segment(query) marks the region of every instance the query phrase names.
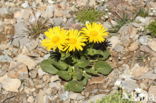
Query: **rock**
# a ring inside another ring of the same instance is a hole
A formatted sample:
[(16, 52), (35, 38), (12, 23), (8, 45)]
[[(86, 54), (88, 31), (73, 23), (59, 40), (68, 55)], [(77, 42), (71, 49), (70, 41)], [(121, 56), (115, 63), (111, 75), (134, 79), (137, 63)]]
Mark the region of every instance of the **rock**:
[(28, 102), (29, 103), (34, 103), (34, 99), (33, 96), (29, 96), (27, 100)]
[(9, 71), (7, 75), (12, 78), (24, 79), (28, 78), (28, 70), (26, 65), (21, 63), (13, 62), (10, 63)]
[(108, 28), (106, 29), (112, 28), (111, 24), (109, 24), (111, 23), (107, 21), (103, 23), (104, 27)]
[(29, 72), (29, 76), (33, 79), (37, 77), (37, 71), (35, 70), (33, 70)]
[(60, 99), (64, 101), (68, 99), (69, 97), (69, 93), (70, 92), (66, 91), (60, 95)]
[(155, 102), (156, 102), (156, 97), (155, 99), (156, 95), (156, 86), (150, 86), (148, 93), (149, 95), (149, 100)]
[[(31, 41), (26, 44), (25, 45), (28, 50), (31, 51), (36, 48), (39, 44), (38, 40), (37, 39), (35, 40), (29, 40)], [(21, 44), (22, 44), (22, 43), (21, 42)]]
[(9, 13), (9, 9), (7, 8), (0, 8), (0, 14), (1, 16), (5, 15)]
[(134, 51), (138, 49), (139, 45), (139, 43), (138, 42), (135, 42), (131, 43), (129, 48), (127, 49), (130, 51)]
[(21, 6), (24, 8), (29, 8), (30, 7), (28, 1), (25, 1)]
[(135, 21), (138, 22), (139, 22), (143, 25), (148, 25), (152, 20), (152, 18), (150, 17), (144, 17), (146, 18), (139, 16), (137, 17), (136, 17)]
[(48, 0), (48, 3), (52, 4), (56, 2), (53, 0)]
[(96, 5), (96, 1), (94, 0), (90, 0), (89, 2), (89, 6), (95, 6)]
[(139, 42), (143, 45), (147, 45), (149, 40), (148, 36), (140, 36), (139, 38)]
[(1, 55), (0, 58), (0, 62), (11, 62), (12, 60), (12, 58), (10, 56), (6, 55)]
[(63, 17), (65, 15), (63, 15), (65, 11), (64, 11), (61, 9), (57, 8), (56, 10), (55, 8), (54, 15), (56, 17)]
[(53, 17), (54, 13), (54, 7), (52, 6), (48, 6), (46, 10), (43, 15), (44, 17), (49, 18)]
[(26, 34), (25, 30), (26, 32), (27, 30), (26, 25), (22, 22), (18, 22), (14, 25), (15, 29), (15, 34), (18, 35), (22, 36)]
[(127, 92), (132, 92), (134, 89), (138, 87), (138, 85), (136, 81), (132, 79), (130, 79), (128, 80), (122, 81), (122, 84), (121, 85), (123, 89), (129, 91)]
[(87, 100), (82, 103), (96, 103), (98, 99), (99, 100), (102, 100), (100, 99), (104, 98), (105, 94), (101, 94), (93, 96), (92, 96)]
[(53, 18), (52, 21), (53, 22), (55, 26), (60, 26), (63, 22), (63, 18), (61, 17), (57, 18)]
[(33, 69), (37, 64), (33, 59), (25, 55), (21, 54), (19, 55), (14, 59), (18, 61), (16, 62), (20, 62), (28, 66), (28, 69)]
[(137, 16), (135, 20), (135, 21), (143, 23), (145, 23), (145, 21), (146, 21), (144, 17), (138, 16)]
[(102, 77), (93, 77), (88, 81), (88, 85), (89, 84), (91, 85), (94, 84), (104, 83), (104, 80), (105, 78), (101, 76)]
[(107, 40), (110, 42), (111, 46), (111, 48), (113, 48), (118, 44), (120, 43), (119, 37), (117, 36), (113, 36)]
[(14, 30), (14, 26), (10, 24), (11, 25), (6, 25), (4, 28), (4, 34), (9, 35), (13, 35), (15, 33)]
[(21, 21), (23, 18), (25, 21), (29, 21), (28, 20), (33, 13), (34, 12), (30, 9), (23, 9), (19, 11), (16, 11), (14, 14), (14, 18), (18, 19), (17, 20), (17, 21)]
[(60, 80), (58, 75), (53, 75), (55, 76), (51, 76), (50, 80), (51, 82), (55, 82), (59, 80)]
[(78, 93), (76, 93), (70, 92), (69, 97), (69, 98), (75, 100), (79, 100), (77, 101), (84, 99), (85, 97)]
[(121, 45), (116, 45), (114, 48), (115, 51), (120, 52), (122, 53), (124, 49), (125, 48)]
[(150, 66), (154, 68), (155, 66), (156, 68), (156, 57), (152, 57), (150, 62)]
[(77, 5), (79, 6), (83, 6), (87, 5), (88, 1), (89, 0), (76, 0)]
[(155, 80), (156, 78), (156, 74), (152, 71), (150, 71), (146, 73), (139, 77), (138, 79), (148, 79)]
[(45, 72), (40, 68), (39, 70), (38, 68), (38, 76), (41, 77), (45, 74), (48, 74)]
[(137, 78), (148, 72), (150, 69), (150, 68), (146, 66), (145, 67), (138, 65), (140, 64), (135, 64), (131, 70), (131, 74), (135, 77)]
[(47, 103), (46, 100), (45, 94), (43, 90), (40, 90), (37, 96), (37, 103)]
[(136, 37), (138, 30), (137, 32), (137, 28), (136, 28), (131, 24), (126, 24), (128, 25), (124, 25), (124, 26), (120, 28), (119, 32), (121, 35), (121, 39), (123, 39), (123, 41), (127, 39), (127, 37), (128, 35), (128, 38), (136, 39), (138, 39), (133, 37)]
[(18, 79), (13, 79), (9, 77), (6, 75), (2, 76), (4, 77), (0, 77), (0, 84), (3, 86), (1, 87), (7, 91), (14, 92), (18, 92), (18, 90), (21, 85), (21, 81)]
[(155, 52), (148, 47), (146, 46), (142, 46), (141, 45), (140, 50), (148, 53), (155, 57), (156, 56), (156, 52)]
[(156, 52), (156, 39), (153, 39), (148, 42), (148, 46), (154, 51)]

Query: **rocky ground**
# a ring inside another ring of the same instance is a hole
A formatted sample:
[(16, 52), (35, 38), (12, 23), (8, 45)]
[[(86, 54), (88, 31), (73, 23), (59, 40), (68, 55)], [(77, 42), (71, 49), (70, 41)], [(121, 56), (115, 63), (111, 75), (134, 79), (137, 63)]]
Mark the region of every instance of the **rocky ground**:
[[(118, 87), (122, 88), (128, 93), (138, 93), (143, 95), (135, 97), (136, 101), (143, 97), (142, 101), (148, 99), (148, 103), (156, 103), (156, 38), (153, 38), (146, 33), (144, 29), (150, 22), (156, 19), (156, 0), (29, 0), (25, 1), (21, 0), (0, 0), (0, 103), (88, 103), (91, 101), (102, 98), (109, 93), (113, 91)], [(62, 81), (55, 75), (51, 75), (43, 72), (38, 64), (43, 60), (49, 57), (49, 53), (40, 46), (40, 41), (44, 38), (42, 33), (36, 37), (33, 36), (30, 27), (38, 21), (42, 20), (44, 25), (42, 28), (53, 26), (62, 26), (66, 28), (79, 28), (82, 24), (76, 20), (74, 12), (80, 10), (78, 9), (84, 6), (89, 6), (99, 9), (97, 10), (107, 11), (107, 14), (103, 16), (100, 22), (109, 29), (118, 24), (116, 20), (122, 16), (123, 14), (127, 14), (129, 19), (133, 18), (133, 21), (127, 23), (120, 28), (118, 32), (110, 33), (110, 37), (108, 39), (111, 45), (109, 48), (111, 52), (111, 56), (108, 61), (114, 69), (110, 75), (106, 77), (105, 76), (95, 77), (91, 78), (85, 90), (81, 93), (76, 93), (65, 91), (63, 85)], [(148, 9), (149, 16), (143, 17), (139, 16), (135, 17), (134, 13), (136, 13), (139, 8), (143, 8)]]

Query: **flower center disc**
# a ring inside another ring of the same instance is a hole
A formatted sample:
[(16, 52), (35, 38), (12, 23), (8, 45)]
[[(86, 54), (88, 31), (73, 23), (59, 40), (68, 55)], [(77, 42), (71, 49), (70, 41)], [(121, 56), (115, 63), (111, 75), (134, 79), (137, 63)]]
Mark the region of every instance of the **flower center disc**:
[(56, 36), (54, 37), (53, 37), (52, 41), (53, 43), (57, 43), (60, 39), (60, 38)]
[(98, 32), (96, 31), (92, 31), (89, 33), (93, 36), (97, 36), (98, 34)]
[(76, 44), (77, 40), (75, 39), (71, 39), (68, 41), (72, 44)]

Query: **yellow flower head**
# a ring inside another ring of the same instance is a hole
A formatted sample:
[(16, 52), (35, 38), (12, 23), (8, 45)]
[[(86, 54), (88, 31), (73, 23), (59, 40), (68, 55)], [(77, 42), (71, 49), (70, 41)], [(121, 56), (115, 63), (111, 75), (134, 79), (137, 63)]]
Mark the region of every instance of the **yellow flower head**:
[(64, 51), (69, 52), (78, 50), (76, 51), (82, 51), (83, 50), (83, 46), (85, 46), (85, 43), (84, 43), (86, 40), (86, 38), (83, 34), (82, 36), (78, 30), (69, 30), (68, 33), (68, 37), (66, 41), (66, 44), (64, 46)]
[(103, 25), (96, 23), (90, 23), (86, 24), (86, 27), (82, 28), (82, 31), (81, 32), (87, 36), (89, 41), (89, 42), (98, 43), (104, 42), (106, 37), (108, 36), (108, 31), (107, 33), (106, 28), (103, 27)]
[(54, 28), (50, 28), (46, 33), (45, 31), (46, 39), (42, 40), (41, 45), (42, 43), (42, 46), (46, 48), (48, 50), (56, 50), (58, 48), (60, 50), (64, 49), (63, 48), (63, 46), (62, 46), (65, 42), (67, 35), (67, 31), (59, 27), (52, 27)]

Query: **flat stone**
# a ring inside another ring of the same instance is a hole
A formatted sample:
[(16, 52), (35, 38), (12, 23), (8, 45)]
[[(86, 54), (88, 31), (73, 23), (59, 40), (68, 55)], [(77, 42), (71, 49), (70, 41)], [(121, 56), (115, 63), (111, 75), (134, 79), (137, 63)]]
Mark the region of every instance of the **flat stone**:
[(24, 8), (29, 8), (30, 7), (28, 1), (25, 1), (21, 6)]
[(151, 86), (149, 89), (148, 93), (149, 95), (150, 101), (156, 102), (156, 86)]
[(112, 36), (112, 37), (108, 39), (111, 45), (111, 48), (113, 48), (118, 44), (120, 43), (119, 37), (117, 36)]
[(81, 100), (85, 98), (85, 97), (80, 94), (81, 93), (76, 93), (70, 92), (69, 94), (69, 98), (75, 100)]
[(128, 91), (131, 92), (136, 88), (138, 88), (138, 85), (136, 81), (132, 79), (127, 80), (121, 82), (123, 83), (121, 85), (123, 86), (121, 87)]
[(148, 46), (154, 51), (156, 52), (156, 39), (153, 39), (148, 42)]
[(104, 83), (104, 80), (105, 78), (101, 76), (102, 77), (92, 77), (89, 81), (88, 83), (91, 85), (93, 84), (97, 84)]
[(130, 51), (134, 51), (138, 49), (139, 45), (139, 43), (138, 42), (134, 42), (132, 43), (131, 43), (128, 49)]
[(10, 56), (6, 55), (1, 55), (0, 58), (0, 62), (8, 62), (12, 61), (12, 58)]
[(7, 8), (0, 8), (0, 15), (2, 15), (2, 16), (9, 13), (9, 9)]
[(20, 62), (28, 66), (28, 69), (33, 69), (37, 64), (33, 59), (28, 56), (21, 54), (19, 55), (14, 59), (18, 61), (16, 62)]
[(115, 51), (120, 52), (122, 53), (124, 49), (125, 48), (121, 45), (116, 45), (114, 48)]
[(2, 76), (4, 77), (0, 77), (0, 84), (2, 84), (2, 88), (6, 90), (7, 91), (14, 92), (18, 92), (18, 90), (21, 85), (21, 81), (18, 79), (13, 79), (9, 77), (6, 75)]
[(83, 6), (87, 5), (88, 1), (89, 0), (76, 0), (77, 5), (79, 6)]
[(82, 103), (96, 103), (98, 99), (99, 100), (102, 100), (100, 99), (104, 98), (105, 94), (101, 94), (93, 96), (92, 96), (87, 100)]
[(20, 35), (21, 36), (26, 34), (25, 30), (26, 32), (27, 30), (26, 25), (22, 22), (18, 22), (14, 25), (15, 29), (15, 33), (16, 35)]
[(147, 45), (149, 40), (149, 37), (147, 36), (140, 36), (139, 38), (139, 42), (143, 45)]
[(140, 64), (135, 64), (131, 70), (131, 74), (135, 77), (136, 77), (136, 78), (141, 76), (146, 73), (150, 70), (150, 68), (145, 66), (145, 67), (138, 65)]
[(10, 63), (9, 71), (7, 75), (12, 78), (24, 79), (28, 78), (28, 70), (26, 65), (21, 63), (13, 62)]
[[(48, 6), (46, 10), (43, 15), (44, 17), (49, 18), (53, 17), (54, 13), (54, 7), (52, 6)], [(58, 16), (58, 14), (56, 13), (54, 14)], [(59, 15), (60, 15), (60, 14), (59, 13)]]

